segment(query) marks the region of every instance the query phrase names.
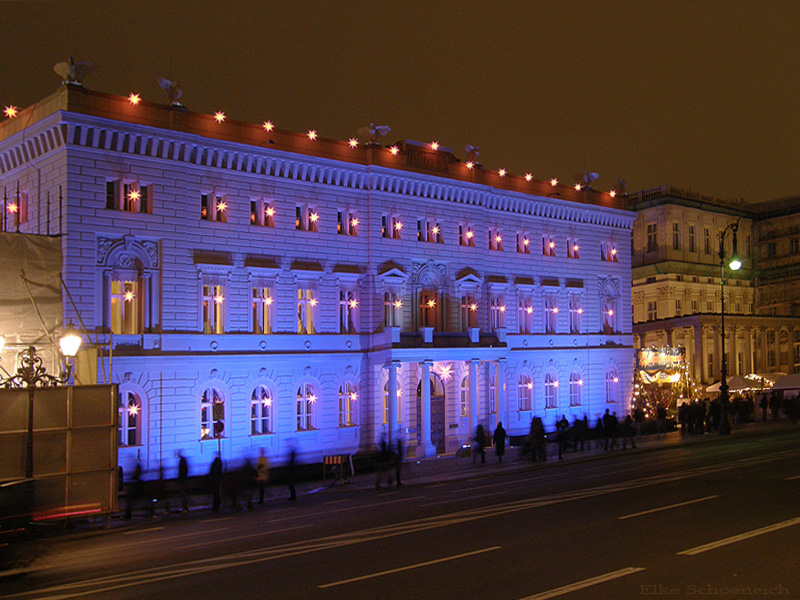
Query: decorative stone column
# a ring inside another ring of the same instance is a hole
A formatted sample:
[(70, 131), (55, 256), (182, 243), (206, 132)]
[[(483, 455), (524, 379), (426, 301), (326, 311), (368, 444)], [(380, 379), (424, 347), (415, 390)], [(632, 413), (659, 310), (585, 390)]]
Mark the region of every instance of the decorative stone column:
[(475, 433), (478, 423), (477, 373), (478, 359), (473, 359), (468, 362), (469, 386), (469, 434), (470, 440)]
[(388, 441), (391, 448), (396, 441), (398, 416), (397, 413), (397, 391), (398, 387), (397, 377), (398, 369), (400, 366), (400, 361), (392, 361), (388, 367), (388, 389), (387, 393), (388, 415)]
[(421, 392), (421, 427), (422, 429), (420, 437), (421, 441), (421, 452), (423, 456), (435, 456), (436, 450), (431, 441), (431, 406), (430, 383), (430, 370), (433, 364), (431, 360), (422, 361)]
[(509, 420), (505, 382), (506, 378), (506, 358), (502, 358), (498, 360), (497, 371), (497, 392), (498, 404), (497, 408), (498, 420), (504, 422), (506, 429), (509, 425)]

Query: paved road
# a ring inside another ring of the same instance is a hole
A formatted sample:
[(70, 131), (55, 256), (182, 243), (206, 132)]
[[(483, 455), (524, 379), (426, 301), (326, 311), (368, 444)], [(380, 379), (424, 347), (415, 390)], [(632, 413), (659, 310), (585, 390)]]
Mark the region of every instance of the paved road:
[(800, 533), (800, 429), (784, 429), (765, 436), (734, 436), (703, 444), (675, 445), (656, 452), (629, 454), (618, 452), (593, 461), (567, 461), (547, 469), (497, 470), (490, 465), (470, 471), (469, 477), (378, 490), (345, 486), (289, 502), (275, 499), (249, 513), (178, 516), (118, 531), (63, 537), (56, 541), (40, 571), (19, 580), (0, 582), (5, 598), (245, 598), (300, 599), (393, 598), (527, 600), (550, 598), (570, 599), (713, 598), (749, 597), (737, 592), (750, 587), (751, 597), (800, 598), (797, 543)]

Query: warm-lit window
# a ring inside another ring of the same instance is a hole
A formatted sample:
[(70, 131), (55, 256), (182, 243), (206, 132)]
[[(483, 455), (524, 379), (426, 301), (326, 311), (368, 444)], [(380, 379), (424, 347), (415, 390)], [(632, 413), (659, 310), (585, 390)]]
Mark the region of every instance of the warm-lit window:
[(498, 389), (498, 383), (496, 371), (496, 368), (493, 364), (490, 368), (489, 385), (489, 403), (488, 410), (489, 414), (497, 414)]
[(253, 333), (262, 334), (269, 334), (273, 333), (273, 329), (275, 305), (273, 297), (273, 291), (271, 287), (260, 286), (252, 288), (252, 301), (251, 305), (252, 311), (252, 329)]
[(618, 262), (619, 260), (617, 247), (615, 243), (609, 241), (601, 243), (601, 260), (608, 262)]
[[(653, 321), (658, 318), (657, 313), (657, 301), (648, 301), (647, 306), (647, 321)], [(696, 303), (694, 305), (696, 308)]]
[(469, 328), (473, 328), (478, 326), (478, 305), (475, 295), (467, 293), (461, 296), (460, 312), (462, 331), (465, 331)]
[(353, 211), (347, 210), (339, 210), (337, 213), (337, 234), (342, 235), (356, 236), (358, 233), (359, 220), (357, 216)]
[(200, 216), (201, 220), (221, 222), (227, 222), (227, 214), (229, 206), (228, 201), (226, 196), (220, 195), (213, 193), (207, 194), (200, 194), (201, 204)]
[(533, 315), (533, 302), (531, 296), (528, 294), (520, 294), (518, 302), (518, 309), (517, 322), (518, 320), (519, 333), (526, 334), (532, 333)]
[(307, 205), (297, 205), (295, 212), (295, 229), (302, 231), (317, 232), (319, 223), (319, 214), (316, 209)]
[(580, 248), (577, 240), (573, 238), (569, 238), (567, 241), (567, 258), (578, 259), (580, 255), (579, 254)]
[(530, 237), (526, 233), (518, 232), (516, 235), (516, 247), (518, 253), (530, 254)]
[(475, 247), (475, 234), (474, 227), (467, 225), (459, 225), (459, 245), (469, 247)]
[(137, 395), (130, 391), (120, 391), (119, 420), (119, 440), (120, 446), (136, 446), (141, 445), (142, 401)]
[(435, 291), (426, 289), (421, 291), (419, 295), (419, 322), (421, 327), (437, 327), (438, 323), (439, 305), (438, 295)]
[(273, 432), (273, 398), (269, 389), (265, 386), (259, 384), (253, 391), (251, 395), (251, 435), (258, 435), (269, 434)]
[(218, 389), (212, 387), (204, 390), (201, 398), (200, 411), (201, 421), (200, 436), (201, 440), (212, 439), (219, 437), (224, 437), (225, 417), (225, 403), (223, 395)]
[(117, 181), (106, 181), (106, 209), (119, 210), (134, 213), (148, 213), (152, 212), (152, 185), (144, 185), (137, 182), (124, 182), (117, 180)]
[(602, 302), (602, 311), (603, 333), (609, 334), (610, 333), (617, 333), (618, 329), (617, 325), (618, 321), (617, 308), (617, 303), (615, 299), (611, 298), (604, 298)]
[(315, 322), (316, 309), (318, 302), (313, 289), (301, 287), (297, 289), (297, 333), (304, 334), (312, 334), (316, 333)]
[(493, 294), (490, 298), (490, 324), (493, 331), (495, 331), (500, 328), (504, 328), (506, 321), (505, 317), (506, 310), (505, 299), (502, 294)]
[(553, 334), (557, 332), (558, 309), (556, 297), (553, 295), (549, 294), (544, 297), (545, 325), (545, 333)]
[(296, 397), (296, 419), (298, 431), (303, 431), (315, 429), (315, 422), (316, 406), (318, 399), (313, 385), (309, 383), (303, 383), (298, 387)]
[(276, 214), (274, 203), (264, 199), (251, 200), (250, 207), (250, 224), (265, 227), (275, 227), (275, 212)]
[(518, 390), (518, 411), (529, 411), (532, 407), (533, 384), (530, 378), (527, 374), (522, 374), (519, 379)]
[(221, 284), (209, 284), (202, 285), (202, 317), (203, 333), (214, 333), (219, 334), (224, 333), (225, 293), (225, 286)]
[(549, 256), (553, 257), (556, 256), (556, 245), (555, 241), (552, 237), (548, 235), (544, 235), (542, 239), (542, 252), (543, 256)]
[(141, 334), (141, 312), (142, 300), (139, 293), (139, 286), (137, 281), (126, 281), (113, 278), (110, 282), (110, 329), (113, 334)]
[(441, 224), (434, 220), (417, 219), (417, 241), (436, 243), (443, 243), (442, 229)]
[(490, 228), (488, 235), (488, 246), (489, 250), (503, 251), (503, 236), (502, 231), (496, 228)]
[(338, 394), (339, 416), (339, 427), (349, 427), (357, 424), (357, 403), (358, 397), (357, 388), (354, 383), (346, 382), (340, 386)]
[[(383, 401), (383, 423), (388, 425), (389, 415), (389, 407), (388, 403), (389, 387), (388, 381), (384, 386)], [(396, 395), (396, 400), (397, 404), (396, 409), (396, 416), (397, 422), (402, 422), (400, 408), (401, 410), (401, 389), (398, 384)]]

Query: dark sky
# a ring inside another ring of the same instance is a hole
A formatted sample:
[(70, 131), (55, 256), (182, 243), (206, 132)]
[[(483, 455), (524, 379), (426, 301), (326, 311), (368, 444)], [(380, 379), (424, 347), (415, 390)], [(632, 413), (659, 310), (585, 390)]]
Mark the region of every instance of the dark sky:
[(86, 0), (45, 2), (0, 2), (0, 105), (27, 106), (56, 90), (60, 82), (51, 65), (69, 56), (97, 63), (97, 70), (85, 81), (88, 88), (121, 95), (136, 91), (147, 101), (166, 101), (155, 80), (160, 74), (183, 82), (183, 103), (199, 113), (224, 110), (231, 119), (260, 123), (269, 118), (280, 128), (298, 131), (316, 128), (321, 136), (345, 140), (369, 122), (392, 126), (388, 141), (404, 138), (440, 142), (465, 160), (464, 144), (479, 145), (483, 167), (567, 182), (584, 169), (601, 173), (595, 189), (609, 189), (622, 177), (631, 191), (670, 183), (710, 195), (758, 201), (800, 193), (800, 3), (795, 0), (663, 1), (592, 1), (581, 0), (489, 2), (384, 1), (309, 1), (143, 0), (132, 2)]

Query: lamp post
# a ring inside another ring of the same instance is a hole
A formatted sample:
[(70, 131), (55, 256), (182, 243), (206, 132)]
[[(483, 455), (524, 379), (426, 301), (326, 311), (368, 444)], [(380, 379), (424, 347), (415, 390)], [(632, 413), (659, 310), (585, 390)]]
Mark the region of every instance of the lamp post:
[(34, 397), (36, 388), (48, 388), (68, 383), (72, 369), (72, 360), (76, 355), (81, 343), (81, 339), (74, 330), (70, 322), (59, 341), (61, 352), (67, 359), (66, 368), (58, 377), (48, 373), (42, 363), (42, 359), (37, 353), (35, 347), (31, 346), (19, 352), (19, 366), (15, 374), (9, 376), (4, 379), (0, 378), (0, 385), (6, 388), (26, 388), (28, 392), (28, 413), (26, 439), (26, 450), (25, 479), (33, 479), (33, 448), (34, 444), (33, 435)]
[(730, 434), (731, 430), (728, 418), (728, 396), (729, 389), (727, 383), (727, 363), (725, 347), (725, 298), (724, 294), (725, 284), (725, 236), (729, 231), (733, 234), (732, 243), (732, 252), (727, 264), (732, 271), (737, 271), (742, 267), (742, 262), (737, 253), (737, 232), (740, 219), (735, 222), (730, 224), (719, 234), (719, 253), (721, 280), (721, 350), (722, 354), (721, 361), (720, 406), (720, 414), (719, 435), (725, 435)]

